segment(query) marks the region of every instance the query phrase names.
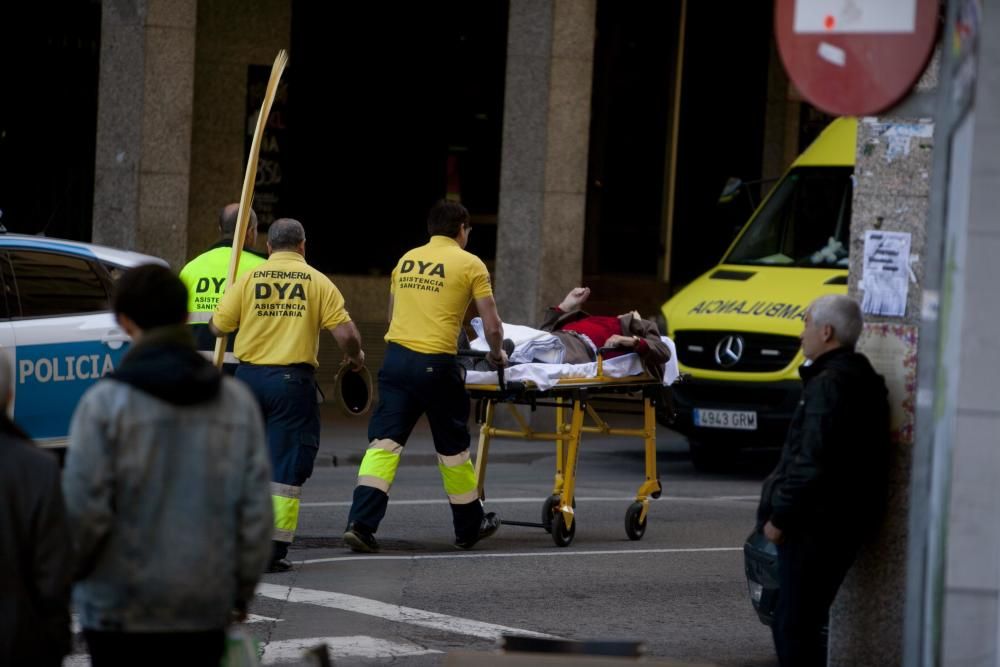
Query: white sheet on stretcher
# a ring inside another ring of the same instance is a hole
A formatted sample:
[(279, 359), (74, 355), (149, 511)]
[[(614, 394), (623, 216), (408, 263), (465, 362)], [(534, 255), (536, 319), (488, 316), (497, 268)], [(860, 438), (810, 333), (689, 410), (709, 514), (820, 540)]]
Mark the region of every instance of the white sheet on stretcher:
[[(504, 378), (509, 381), (529, 381), (535, 384), (538, 389), (544, 391), (556, 385), (560, 379), (597, 377), (597, 362), (581, 364), (560, 364), (526, 363), (513, 365), (505, 369)], [(603, 361), (603, 376), (618, 378), (644, 374), (639, 355), (630, 353)], [(678, 378), (679, 370), (676, 359), (676, 349), (672, 340), (666, 337), (661, 337), (670, 349), (670, 360), (665, 364), (664, 385), (670, 385)], [(498, 374), (494, 371), (482, 371), (468, 370), (466, 376), (466, 384), (496, 385)]]

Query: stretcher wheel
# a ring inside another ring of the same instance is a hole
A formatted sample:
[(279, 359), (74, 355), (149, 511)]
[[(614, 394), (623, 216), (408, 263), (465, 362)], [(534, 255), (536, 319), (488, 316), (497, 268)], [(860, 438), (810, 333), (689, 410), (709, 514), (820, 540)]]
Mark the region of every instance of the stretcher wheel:
[(643, 505), (641, 502), (635, 502), (629, 506), (625, 516), (625, 529), (629, 539), (634, 541), (642, 539), (646, 530), (647, 520), (640, 521)]
[(570, 545), (574, 538), (577, 521), (574, 519), (573, 523), (567, 528), (564, 517), (561, 512), (556, 512), (552, 520), (552, 525), (551, 532), (554, 543), (560, 547), (566, 547)]
[(557, 495), (550, 495), (544, 502), (542, 510), (542, 524), (547, 533), (552, 533), (552, 528), (553, 516), (560, 503), (560, 497)]

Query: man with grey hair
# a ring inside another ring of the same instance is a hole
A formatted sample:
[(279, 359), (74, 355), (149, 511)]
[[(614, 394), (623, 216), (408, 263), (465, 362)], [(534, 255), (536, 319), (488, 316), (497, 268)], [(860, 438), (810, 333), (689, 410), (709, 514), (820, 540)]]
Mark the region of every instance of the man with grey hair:
[(69, 600), (73, 572), (72, 539), (61, 489), (59, 466), (54, 456), (37, 448), (6, 414), (12, 397), (12, 372), (10, 359), (5, 350), (0, 350), (0, 591), (0, 665), (23, 665), (58, 666), (71, 647)]
[[(225, 206), (220, 212), (218, 221), (219, 239), (207, 250), (190, 261), (181, 270), (179, 276), (188, 291), (188, 322), (195, 337), (197, 348), (210, 358), (215, 346), (216, 339), (206, 325), (217, 306), (225, 289), (232, 252), (233, 239), (238, 221), (239, 203), (232, 203)], [(257, 239), (257, 216), (251, 208), (249, 222), (245, 235), (236, 277), (263, 263), (266, 259), (252, 251)], [(235, 370), (233, 354), (233, 337), (229, 336), (227, 342), (227, 362), (223, 369), (231, 375)]]
[(320, 424), (315, 377), (320, 332), (328, 329), (355, 371), (365, 366), (360, 335), (347, 312), (343, 295), (328, 277), (305, 262), (305, 234), (303, 226), (297, 220), (282, 218), (271, 224), (268, 237), (269, 260), (238, 278), (226, 291), (208, 327), (217, 337), (238, 328), (234, 351), (240, 363), (235, 376), (246, 382), (257, 398), (265, 418), (273, 474), (271, 494), (274, 507), (275, 530), (270, 572), (288, 571), (292, 565), (285, 556), (297, 528), (301, 487), (311, 475), (319, 446)]
[(806, 311), (800, 345), (807, 361), (800, 369), (804, 390), (791, 422), (778, 466), (764, 482), (757, 517), (757, 528), (777, 546), (779, 595), (772, 630), (780, 665), (801, 667), (826, 664), (826, 629), (829, 611), (837, 591), (863, 542), (872, 535), (882, 515), (888, 470), (889, 414), (886, 385), (865, 356), (854, 350), (864, 324), (858, 302), (844, 295), (826, 295), (815, 300)]

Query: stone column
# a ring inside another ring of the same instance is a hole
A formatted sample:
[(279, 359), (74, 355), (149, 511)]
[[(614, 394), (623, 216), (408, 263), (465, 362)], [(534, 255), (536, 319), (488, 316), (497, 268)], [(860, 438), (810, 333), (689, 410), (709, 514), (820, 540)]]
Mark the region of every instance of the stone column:
[(544, 306), (558, 303), (567, 291), (581, 281), (596, 7), (596, 0), (512, 0), (510, 4), (497, 250), (496, 289), (501, 318), (518, 323), (536, 323)]
[(159, 255), (178, 268), (183, 263), (186, 247), (194, 75), (197, 0), (103, 0), (102, 7), (101, 46), (93, 224), (93, 240), (97, 243)]
[[(850, 249), (849, 295), (861, 301), (864, 295), (863, 266), (866, 231), (908, 232), (910, 239), (909, 275), (905, 314), (899, 318), (865, 314), (865, 331), (858, 346), (888, 382), (892, 412), (893, 446), (888, 491), (889, 505), (876, 542), (865, 546), (846, 579), (830, 612), (830, 666), (889, 666), (902, 664), (904, 608), (905, 603), (910, 475), (913, 456), (915, 414), (916, 369), (925, 255), (935, 249), (926, 248), (926, 233), (931, 191), (930, 178), (934, 126), (928, 119), (883, 117), (859, 119), (858, 129)], [(937, 67), (933, 62), (916, 90), (925, 91), (936, 87)]]

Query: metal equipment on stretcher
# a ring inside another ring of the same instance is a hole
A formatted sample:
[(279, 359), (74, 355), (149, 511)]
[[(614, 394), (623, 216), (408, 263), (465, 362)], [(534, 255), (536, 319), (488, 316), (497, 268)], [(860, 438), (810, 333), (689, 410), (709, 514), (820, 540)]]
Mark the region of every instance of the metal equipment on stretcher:
[[(646, 529), (650, 498), (659, 498), (662, 489), (656, 467), (656, 409), (669, 389), (660, 381), (647, 373), (623, 377), (610, 377), (603, 373), (603, 357), (610, 349), (598, 350), (595, 376), (582, 378), (564, 378), (545, 390), (538, 389), (533, 383), (505, 381), (503, 368), (497, 369), (497, 384), (466, 384), (471, 397), (477, 399), (476, 418), (481, 427), (475, 467), (480, 498), (485, 500), (485, 480), (491, 441), (495, 438), (554, 441), (556, 446), (556, 468), (552, 494), (545, 500), (541, 509), (541, 523), (508, 521), (503, 524), (544, 528), (557, 546), (566, 547), (573, 541), (576, 529), (575, 503), (576, 470), (581, 439), (585, 433), (643, 438), (645, 450), (645, 479), (625, 514), (625, 532), (632, 541), (642, 539)], [(606, 413), (643, 414), (643, 428), (613, 428), (603, 419), (590, 400), (597, 398), (623, 407), (601, 409)], [(555, 429), (551, 432), (534, 431), (515, 405), (529, 405), (532, 409), (550, 407), (555, 409)], [(502, 404), (506, 405), (518, 425), (518, 429), (498, 428), (493, 424), (497, 409)], [(641, 413), (629, 408), (636, 401), (623, 396), (641, 394)], [(480, 357), (483, 353), (464, 350), (458, 354)]]

